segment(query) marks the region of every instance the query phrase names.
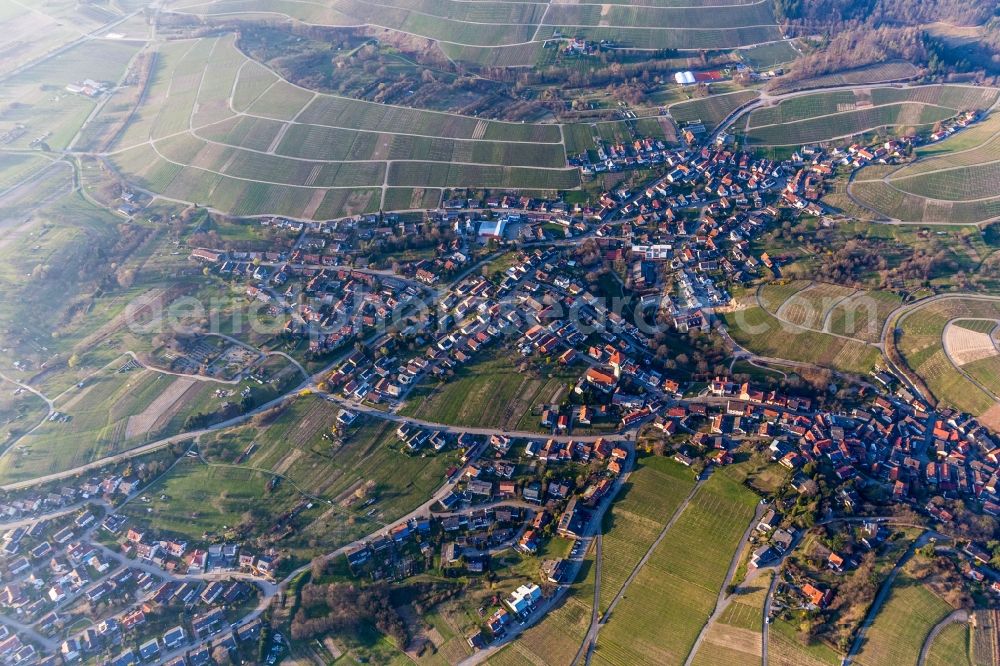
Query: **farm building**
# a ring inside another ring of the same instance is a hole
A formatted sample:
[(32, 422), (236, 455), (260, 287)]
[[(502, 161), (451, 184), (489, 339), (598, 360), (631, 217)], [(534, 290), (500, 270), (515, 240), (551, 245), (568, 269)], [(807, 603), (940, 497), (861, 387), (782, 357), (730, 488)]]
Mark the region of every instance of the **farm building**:
[(483, 221), (478, 232), (478, 236), (485, 239), (494, 238), (503, 240), (504, 236), (507, 219), (505, 218), (501, 218), (494, 221)]

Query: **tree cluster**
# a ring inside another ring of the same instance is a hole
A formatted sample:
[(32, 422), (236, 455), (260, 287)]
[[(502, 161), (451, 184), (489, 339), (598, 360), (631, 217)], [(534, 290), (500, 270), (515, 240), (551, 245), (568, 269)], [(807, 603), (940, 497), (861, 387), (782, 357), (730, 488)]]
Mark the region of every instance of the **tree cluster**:
[(357, 632), (366, 624), (372, 624), (381, 632), (391, 637), (401, 649), (409, 642), (409, 633), (405, 622), (392, 605), (388, 585), (359, 586), (335, 583), (327, 585), (306, 584), (301, 590), (301, 607), (292, 621), (291, 632), (293, 640), (307, 640), (333, 632)]

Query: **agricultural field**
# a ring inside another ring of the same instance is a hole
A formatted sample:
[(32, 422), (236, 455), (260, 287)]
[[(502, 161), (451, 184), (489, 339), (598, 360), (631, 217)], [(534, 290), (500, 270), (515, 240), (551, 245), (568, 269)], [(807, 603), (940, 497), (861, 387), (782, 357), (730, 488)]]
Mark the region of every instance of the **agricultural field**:
[(854, 337), (860, 340), (874, 343), (880, 341), (884, 324), (890, 313), (901, 304), (901, 299), (895, 292), (877, 291), (861, 291), (835, 305), (826, 317), (827, 330), (832, 333)]
[(169, 4), (173, 12), (207, 17), (237, 14), (253, 17), (281, 15), (314, 25), (338, 26), (362, 24), (437, 41), (453, 57), (480, 65), (518, 66), (532, 62), (542, 41), (557, 38), (576, 37), (595, 41), (610, 40), (623, 47), (651, 50), (667, 49), (690, 50), (731, 48), (782, 41), (771, 4), (766, 2), (733, 3), (716, 6), (633, 6), (626, 4), (587, 5), (497, 2), (479, 5), (448, 0), (391, 0), (387, 3), (332, 1), (322, 5), (280, 0), (180, 0)]
[(960, 366), (961, 370), (989, 392), (992, 396), (1000, 397), (1000, 356), (994, 355)]
[(1000, 355), (996, 345), (990, 333), (997, 325), (997, 321), (985, 320), (959, 320), (950, 322), (946, 327), (943, 334), (943, 343), (946, 353), (953, 362), (960, 367), (985, 359)]
[[(949, 322), (956, 319), (1000, 319), (1000, 308), (992, 301), (956, 298), (931, 303), (906, 313), (897, 323), (896, 347), (907, 366), (921, 378), (939, 401), (976, 415), (981, 415), (994, 405), (993, 398), (965, 377), (963, 373), (986, 371), (985, 378), (992, 382), (988, 374), (993, 361), (989, 358), (969, 363), (960, 370), (946, 352), (944, 338)], [(959, 343), (964, 339), (981, 334), (954, 326), (957, 330), (949, 344), (951, 351), (967, 352)]]
[(957, 622), (947, 625), (935, 638), (931, 644), (925, 664), (929, 666), (973, 666), (970, 658), (971, 650), (971, 631), (968, 623)]
[(695, 122), (702, 122), (708, 131), (711, 131), (731, 113), (760, 96), (756, 91), (739, 91), (698, 99), (675, 103), (669, 106), (670, 115), (680, 124)]
[(602, 526), (603, 536), (602, 572), (599, 610), (603, 613), (693, 486), (694, 478), (690, 470), (669, 459), (660, 457), (640, 458), (639, 463), (606, 515)]
[[(54, 400), (54, 410), (66, 415), (66, 419), (49, 420), (0, 458), (0, 477), (5, 481), (17, 480), (82, 464), (126, 447), (128, 424), (131, 417), (141, 414), (175, 379), (152, 371), (138, 370), (120, 374), (113, 366), (73, 388)], [(129, 359), (121, 358), (115, 365), (124, 365)], [(140, 438), (139, 433), (133, 432), (133, 442)]]
[[(111, 360), (109, 365), (53, 398), (57, 416), (48, 420), (0, 457), (0, 480), (5, 483), (78, 466), (159, 438), (180, 433), (189, 428), (187, 418), (196, 412), (207, 413), (220, 409), (248, 384), (226, 384), (164, 374), (136, 366), (126, 370), (130, 357), (122, 356)], [(272, 394), (265, 390), (262, 399)]]
[(482, 67), (525, 68), (534, 66), (542, 56), (545, 43), (535, 41), (514, 45), (489, 47), (461, 45), (445, 42), (439, 42), (439, 47), (451, 60), (471, 66)]
[(797, 635), (799, 629), (788, 621), (777, 619), (772, 624), (768, 633), (768, 651), (769, 663), (779, 666), (838, 666), (842, 664), (843, 656), (824, 643), (816, 641), (804, 646)]
[(87, 33), (95, 31), (125, 15), (112, 3), (80, 3), (70, 0), (41, 0), (30, 3), (24, 3), (13, 0), (0, 0), (0, 74), (5, 75), (29, 64), (49, 53), (72, 42)]
[[(78, 44), (9, 76), (0, 90), (0, 106), (5, 109), (0, 122), (0, 133), (8, 132), (20, 126), (24, 126), (24, 132), (4, 145), (6, 149), (26, 150), (42, 146), (57, 151), (67, 148), (90, 114), (99, 103), (99, 99), (65, 90), (67, 85), (77, 83), (89, 78), (110, 86), (116, 85), (125, 73), (127, 65), (142, 45), (132, 42), (101, 40), (90, 40)], [(7, 58), (0, 58), (6, 64)]]
[[(567, 600), (557, 608), (546, 615), (542, 622), (526, 631), (515, 641), (486, 662), (491, 666), (516, 666), (527, 663), (538, 663), (554, 666), (560, 664), (570, 664), (586, 635), (591, 618), (591, 608), (592, 598), (588, 599), (581, 589), (571, 593)], [(585, 565), (584, 571), (590, 568)], [(584, 587), (578, 584), (578, 588)]]
[(856, 340), (842, 338), (782, 322), (759, 306), (752, 306), (747, 308), (728, 313), (723, 315), (729, 333), (738, 344), (755, 353), (762, 356), (809, 363), (851, 373), (866, 374), (872, 370), (880, 355), (879, 350)]
[(6, 381), (0, 381), (0, 447), (12, 437), (21, 434), (39, 424), (47, 413), (47, 406), (41, 398)]
[(741, 50), (739, 54), (743, 61), (753, 68), (766, 71), (780, 65), (791, 62), (797, 58), (799, 53), (789, 40), (751, 47)]
[(778, 318), (802, 327), (821, 331), (826, 330), (827, 319), (832, 310), (839, 304), (854, 294), (855, 290), (837, 285), (826, 283), (815, 283), (798, 292), (783, 302), (775, 313)]
[(913, 79), (920, 75), (920, 69), (912, 63), (903, 61), (891, 61), (883, 63), (875, 64), (835, 73), (787, 83), (779, 83), (775, 88), (775, 93), (784, 93), (801, 90), (851, 85), (888, 83)]
[(1000, 635), (996, 630), (1000, 624), (1000, 610), (994, 609), (978, 609), (973, 612), (974, 620), (974, 627), (972, 631), (972, 655), (974, 664), (995, 665), (1000, 660)]
[(0, 194), (36, 175), (52, 162), (42, 156), (25, 153), (6, 153), (0, 153)]
[(1000, 169), (997, 156), (1000, 145), (1000, 117), (993, 113), (987, 119), (944, 140), (918, 149), (918, 160), (887, 173), (865, 169), (859, 173), (848, 191), (861, 203), (887, 218), (913, 222), (931, 222), (976, 223), (1000, 217), (1000, 198), (995, 195)]
[(571, 189), (579, 185), (578, 170), (568, 168), (559, 126), (498, 122), (313, 93), (292, 85), (237, 51), (232, 36), (164, 43), (157, 55), (158, 69), (143, 103), (111, 151), (111, 159), (117, 168), (148, 190), (175, 199), (195, 202), (239, 215), (278, 213), (301, 218), (325, 218), (376, 211), (387, 207), (422, 208), (437, 199), (433, 191), (445, 187), (501, 187), (552, 190)]
[(734, 551), (753, 514), (757, 497), (742, 485), (735, 468), (725, 468), (716, 471), (700, 488), (637, 577), (601, 632), (593, 663), (610, 664), (682, 663), (713, 608)]
[(785, 282), (773, 282), (762, 285), (757, 292), (757, 296), (760, 304), (769, 312), (775, 314), (784, 303), (795, 294), (806, 288), (810, 285), (810, 281), (806, 280), (792, 280)]
[(789, 98), (775, 105), (754, 110), (748, 115), (745, 126), (746, 141), (751, 145), (789, 146), (846, 138), (882, 129), (929, 129), (934, 123), (952, 117), (965, 110), (989, 108), (996, 100), (997, 89), (938, 85), (907, 88), (875, 88), (863, 90), (823, 92)]
[(888, 598), (874, 619), (855, 661), (863, 666), (873, 666), (890, 663), (895, 664), (916, 664), (921, 648), (930, 630), (954, 609), (918, 580), (906, 574), (909, 568), (905, 567), (894, 582)]

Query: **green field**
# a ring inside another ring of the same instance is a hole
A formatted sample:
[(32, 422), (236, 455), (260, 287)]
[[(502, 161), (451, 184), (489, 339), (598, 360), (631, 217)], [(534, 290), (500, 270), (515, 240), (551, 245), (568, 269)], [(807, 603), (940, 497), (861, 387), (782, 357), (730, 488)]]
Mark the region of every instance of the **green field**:
[(210, 466), (194, 460), (184, 459), (167, 475), (148, 488), (144, 494), (151, 502), (132, 502), (123, 512), (141, 523), (190, 539), (202, 539), (205, 533), (221, 534), (249, 519), (250, 512), (259, 517), (254, 519), (261, 527), (266, 526), (268, 520), (293, 507), (298, 495), (288, 487), (280, 487), (272, 493), (266, 490), (270, 475), (247, 469)]
[(274, 396), (281, 386), (261, 386), (248, 381), (235, 385), (177, 377), (143, 369), (120, 373), (116, 371), (129, 359), (123, 356), (113, 360), (106, 368), (55, 397), (55, 410), (66, 417), (47, 421), (0, 458), (0, 482), (11, 482), (75, 467), (146, 442), (184, 432), (186, 418), (197, 411), (207, 413), (219, 408), (229, 398), (213, 395), (220, 390), (238, 392), (245, 387), (251, 387), (262, 401)]
[(883, 664), (915, 664), (929, 630), (954, 609), (918, 581), (906, 575), (905, 569), (894, 581), (888, 598), (874, 619), (855, 662), (864, 666), (875, 666)]
[(947, 625), (936, 637), (932, 643), (925, 662), (926, 666), (971, 666), (970, 653), (971, 649), (970, 640), (970, 629), (967, 623), (958, 622)]
[(52, 162), (39, 155), (12, 153), (0, 153), (0, 193), (30, 178)]
[[(266, 429), (248, 426), (215, 435), (218, 451), (211, 459), (231, 463), (240, 459), (240, 465), (279, 474), (304, 492), (335, 502), (345, 502), (357, 488), (366, 487), (367, 497), (377, 499), (365, 512), (374, 510), (387, 521), (411, 509), (432, 494), (442, 484), (445, 469), (454, 462), (454, 455), (411, 456), (401, 452), (394, 423), (375, 419), (359, 418), (341, 439), (329, 437), (340, 409), (334, 404), (313, 396), (294, 399)], [(250, 456), (244, 460), (239, 457), (252, 442), (254, 447)]]
[(690, 470), (669, 459), (657, 457), (642, 457), (613, 505), (606, 515), (602, 526), (603, 542), (602, 573), (600, 595), (600, 611), (603, 613), (680, 504), (693, 487), (694, 479)]
[(758, 355), (808, 363), (853, 373), (866, 374), (871, 371), (880, 354), (878, 349), (855, 340), (845, 339), (784, 323), (760, 307), (754, 306), (723, 315), (729, 333), (737, 343)]
[(47, 406), (42, 399), (32, 393), (23, 390), (19, 391), (17, 386), (6, 381), (0, 381), (0, 422), (2, 429), (0, 436), (6, 440), (12, 435), (22, 433), (40, 423), (47, 413)]
[[(511, 51), (516, 46), (532, 44), (558, 34), (596, 40), (611, 39), (621, 46), (640, 49), (721, 49), (782, 40), (771, 5), (764, 2), (730, 4), (718, 6), (636, 6), (614, 3), (606, 5), (547, 5), (543, 3), (466, 3), (453, 0), (391, 0), (379, 3), (362, 1), (333, 0), (323, 5), (280, 0), (216, 0), (182, 10), (203, 16), (276, 14), (312, 24), (333, 26), (365, 24), (436, 40), (447, 45), (451, 56), (480, 65), (531, 64), (525, 50)], [(500, 56), (483, 47), (508, 47), (496, 50)], [(467, 51), (480, 46), (480, 52)]]
[[(912, 222), (932, 222), (975, 223), (1000, 217), (1000, 197), (995, 195), (1000, 178), (1000, 163), (997, 158), (1000, 141), (1000, 117), (993, 115), (943, 141), (925, 146), (918, 150), (919, 160), (887, 172), (869, 167), (861, 171), (849, 191), (865, 205), (887, 217)], [(957, 96), (951, 103), (975, 103), (966, 96)]]
[(810, 282), (807, 280), (793, 280), (788, 282), (776, 283), (769, 283), (765, 284), (759, 289), (758, 294), (761, 305), (769, 312), (773, 314), (777, 312), (783, 303), (794, 295), (809, 286)]
[(5, 110), (0, 123), (0, 131), (7, 131), (20, 124), (25, 126), (27, 132), (4, 146), (8, 149), (27, 149), (36, 147), (30, 143), (35, 139), (40, 139), (53, 150), (61, 150), (67, 147), (97, 103), (95, 99), (65, 91), (65, 85), (88, 79), (116, 84), (123, 74), (127, 64), (139, 49), (139, 43), (90, 40), (74, 46), (7, 79), (0, 91), (0, 102)]
[(458, 369), (454, 377), (443, 383), (429, 378), (412, 390), (399, 414), (445, 424), (475, 426), (495, 426), (511, 429), (539, 430), (540, 405), (559, 401), (552, 398), (557, 395), (566, 395), (568, 385), (576, 376), (558, 367), (548, 375), (520, 372), (512, 363), (506, 352), (496, 352), (488, 355)]
[(772, 624), (768, 633), (769, 640), (768, 649), (769, 662), (778, 666), (841, 666), (843, 656), (835, 651), (826, 644), (816, 641), (804, 646), (798, 636), (798, 628), (786, 620), (775, 619)]
[(669, 108), (672, 117), (679, 123), (683, 123), (700, 121), (704, 124), (707, 130), (711, 131), (732, 112), (758, 97), (759, 93), (752, 91), (739, 91), (732, 93), (718, 95), (672, 104)]
[(983, 333), (990, 333), (997, 325), (997, 321), (986, 319), (969, 319), (967, 320), (953, 320), (952, 324), (971, 331)]
[(962, 365), (961, 369), (987, 389), (995, 396), (1000, 396), (1000, 357), (994, 356)]
[(798, 53), (790, 41), (783, 41), (775, 43), (765, 44), (739, 51), (740, 57), (750, 66), (760, 70), (768, 70), (782, 64), (789, 63), (798, 57)]
[(594, 656), (594, 664), (629, 664), (682, 663), (713, 608), (734, 551), (753, 514), (757, 498), (738, 481), (735, 469), (723, 469), (715, 472), (700, 489), (640, 572), (602, 630)]
[[(1000, 318), (1000, 308), (994, 302), (958, 298), (935, 302), (909, 312), (897, 324), (896, 346), (906, 365), (920, 377), (939, 401), (975, 415), (981, 415), (994, 405), (993, 399), (961, 374), (947, 357), (944, 351), (942, 336), (947, 323), (953, 319), (972, 318)], [(988, 386), (997, 386), (992, 374), (996, 367), (993, 359), (984, 359), (963, 366), (963, 370), (980, 379)]]

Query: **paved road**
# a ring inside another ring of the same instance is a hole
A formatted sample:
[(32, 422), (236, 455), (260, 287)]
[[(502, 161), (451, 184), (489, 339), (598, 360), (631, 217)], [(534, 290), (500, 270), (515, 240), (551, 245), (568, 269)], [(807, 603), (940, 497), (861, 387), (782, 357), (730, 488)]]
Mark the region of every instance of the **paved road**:
[(928, 654), (937, 636), (950, 624), (962, 622), (968, 622), (970, 616), (968, 611), (964, 609), (960, 609), (952, 612), (931, 629), (924, 641), (918, 659), (917, 666), (924, 666)]
[[(780, 568), (776, 568), (773, 575), (767, 592), (762, 610), (762, 651), (761, 655), (762, 661), (762, 666), (769, 666), (768, 648), (769, 644), (769, 632), (771, 612), (771, 608), (773, 600), (773, 596), (780, 578)], [(789, 552), (794, 549), (790, 548)]]

